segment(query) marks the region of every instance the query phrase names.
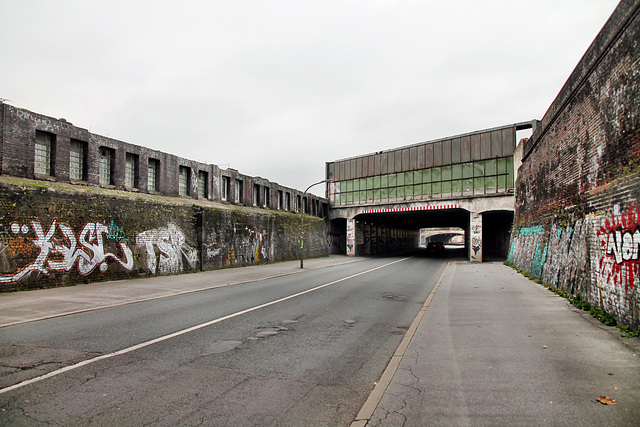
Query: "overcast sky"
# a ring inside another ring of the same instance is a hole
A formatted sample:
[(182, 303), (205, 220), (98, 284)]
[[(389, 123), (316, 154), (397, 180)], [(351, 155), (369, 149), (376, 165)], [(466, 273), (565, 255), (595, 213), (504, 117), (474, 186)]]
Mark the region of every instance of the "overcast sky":
[(451, 1), (319, 0), (127, 1), (0, 0), (0, 98), (9, 99), (12, 105), (57, 118), (62, 117), (91, 132), (264, 178), (301, 190), (324, 177), (325, 162), (434, 139), (542, 117), (575, 66), (617, 5), (614, 0), (461, 0)]

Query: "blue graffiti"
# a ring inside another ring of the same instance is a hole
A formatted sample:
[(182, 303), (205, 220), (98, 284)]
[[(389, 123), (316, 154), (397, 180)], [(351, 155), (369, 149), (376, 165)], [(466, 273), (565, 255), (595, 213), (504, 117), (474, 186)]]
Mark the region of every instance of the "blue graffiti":
[(106, 236), (107, 239), (114, 240), (118, 242), (129, 242), (130, 240), (126, 238), (123, 228), (116, 225), (113, 220), (112, 220), (109, 226), (108, 227), (109, 232)]
[(525, 227), (521, 228), (518, 232), (518, 234), (526, 236), (535, 236), (541, 234), (543, 230), (543, 226), (535, 226), (531, 227)]

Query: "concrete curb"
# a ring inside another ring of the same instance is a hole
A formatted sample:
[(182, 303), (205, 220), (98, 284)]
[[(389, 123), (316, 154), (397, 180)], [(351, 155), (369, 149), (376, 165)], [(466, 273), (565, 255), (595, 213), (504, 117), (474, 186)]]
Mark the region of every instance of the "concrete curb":
[(418, 327), (449, 268), (451, 261), (449, 261), (445, 267), (436, 284), (409, 328), (400, 344), (396, 350), (382, 375), (376, 385), (352, 423), (350, 427), (364, 427), (371, 418), (393, 378)]

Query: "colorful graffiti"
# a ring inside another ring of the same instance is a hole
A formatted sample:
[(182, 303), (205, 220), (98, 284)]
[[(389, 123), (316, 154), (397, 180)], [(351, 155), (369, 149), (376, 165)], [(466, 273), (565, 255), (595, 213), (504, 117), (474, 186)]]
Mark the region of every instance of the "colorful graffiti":
[[(169, 223), (167, 226), (145, 231), (136, 236), (136, 246), (145, 248), (147, 257), (147, 266), (149, 271), (154, 275), (157, 271), (161, 274), (177, 274), (183, 272), (183, 258), (188, 263), (191, 268), (195, 268), (198, 261), (198, 251), (187, 244), (185, 236), (181, 229), (173, 223)], [(156, 255), (156, 248), (159, 250)]]
[(634, 288), (640, 261), (640, 203), (634, 207), (631, 203), (626, 212), (619, 215), (613, 215), (609, 218), (605, 218), (604, 222), (596, 233), (604, 252), (599, 261), (599, 279), (606, 283), (612, 281), (617, 286), (624, 285), (626, 293)]
[[(40, 221), (33, 219), (30, 228), (28, 224), (11, 223), (10, 230), (13, 235), (19, 236), (17, 240), (24, 247), (24, 237), (33, 231), (35, 237), (29, 241), (37, 253), (36, 259), (13, 274), (5, 275), (0, 275), (0, 283), (9, 283), (19, 281), (33, 272), (49, 275), (51, 271), (71, 271), (76, 265), (80, 274), (87, 275), (94, 271), (97, 266), (102, 274), (108, 270), (108, 260), (113, 260), (125, 269), (130, 271), (133, 267), (133, 255), (131, 249), (126, 245), (124, 235), (118, 232), (119, 239), (112, 239), (118, 242), (122, 253), (122, 257), (110, 252), (105, 252), (105, 236), (108, 240), (112, 232), (109, 227), (99, 222), (91, 222), (86, 224), (77, 236), (69, 225), (61, 223), (55, 218), (45, 231)], [(56, 237), (58, 230), (63, 238)], [(29, 251), (22, 247), (23, 253)], [(5, 246), (10, 247), (11, 243)]]
[(508, 258), (525, 270), (531, 272), (536, 277), (540, 278), (542, 273), (547, 251), (546, 245), (541, 245), (541, 239), (543, 230), (543, 226), (534, 226), (532, 227), (522, 227), (515, 233), (511, 243), (511, 246)]

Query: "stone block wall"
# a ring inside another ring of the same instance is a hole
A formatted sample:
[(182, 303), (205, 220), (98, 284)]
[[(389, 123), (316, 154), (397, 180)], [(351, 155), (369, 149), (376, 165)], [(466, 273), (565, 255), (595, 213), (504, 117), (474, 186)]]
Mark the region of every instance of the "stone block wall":
[(640, 96), (640, 1), (630, 0), (621, 2), (594, 41), (523, 148), (523, 161), (516, 180), (516, 215), (512, 235), (509, 259), (520, 268), (539, 278), (546, 284), (582, 297), (592, 304), (612, 314), (618, 322), (640, 330), (639, 254), (640, 250)]
[[(296, 214), (206, 201), (199, 201), (37, 180), (2, 177), (0, 181), (0, 291), (8, 291), (60, 286), (77, 283), (183, 273), (296, 259), (299, 255), (300, 216)], [(328, 244), (325, 220), (305, 214), (305, 257), (328, 256)]]

